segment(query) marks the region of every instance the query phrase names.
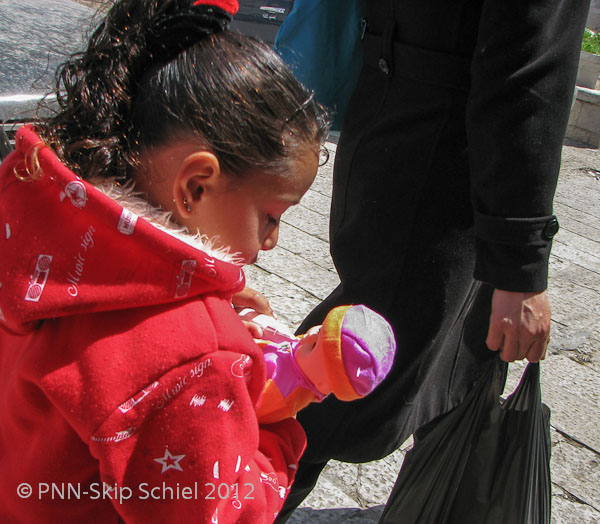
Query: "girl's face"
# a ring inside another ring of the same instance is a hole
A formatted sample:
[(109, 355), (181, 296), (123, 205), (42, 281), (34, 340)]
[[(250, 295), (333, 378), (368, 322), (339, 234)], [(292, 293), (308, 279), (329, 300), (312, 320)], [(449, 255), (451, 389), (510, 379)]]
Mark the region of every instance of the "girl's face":
[(295, 171), (284, 177), (263, 173), (256, 173), (241, 179), (223, 178), (223, 184), (212, 190), (212, 194), (207, 193), (203, 203), (184, 225), (191, 229), (197, 228), (203, 235), (216, 238), (216, 247), (229, 247), (231, 252), (240, 254), (246, 265), (256, 262), (259, 251), (272, 249), (277, 244), (281, 217), (287, 209), (299, 203), (302, 198), (314, 181), (318, 167), (318, 156), (311, 151), (304, 155), (294, 163)]
[(313, 182), (318, 168), (318, 149), (308, 149), (293, 163), (295, 171), (283, 177), (261, 172), (250, 174), (242, 178), (229, 176), (222, 172), (217, 158), (212, 153), (198, 149), (197, 144), (180, 141), (146, 153), (142, 159), (143, 170), (137, 177), (137, 187), (146, 194), (151, 202), (173, 213), (173, 218), (181, 225), (187, 227), (193, 234), (197, 231), (213, 240), (215, 248), (229, 248), (231, 253), (240, 256), (245, 264), (255, 263), (260, 250), (271, 250), (277, 243), (281, 216), (289, 207), (298, 204)]

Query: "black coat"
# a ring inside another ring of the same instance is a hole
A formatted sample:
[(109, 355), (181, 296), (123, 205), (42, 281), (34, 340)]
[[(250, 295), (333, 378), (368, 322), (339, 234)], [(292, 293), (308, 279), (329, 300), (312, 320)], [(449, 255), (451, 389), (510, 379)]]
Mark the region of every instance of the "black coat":
[[(559, 171), (561, 151), (573, 94), (582, 35), (589, 4), (588, 0), (375, 0), (368, 2), (368, 27), (364, 42), (365, 62), (345, 119), (336, 155), (330, 234), (332, 255), (342, 284), (306, 319), (299, 332), (319, 322), (335, 304), (363, 302), (389, 318), (398, 339), (398, 352), (391, 375), (371, 396), (348, 404), (330, 398), (301, 412), (298, 418), (308, 432), (308, 448), (299, 473), (297, 489), (302, 489), (303, 469), (331, 458), (359, 462), (380, 458), (400, 445), (415, 429), (457, 404), (493, 353), (485, 347), (492, 288), (514, 291), (540, 291), (546, 288), (551, 238), (559, 227), (552, 213), (552, 201)], [(462, 307), (476, 299), (465, 317)]]

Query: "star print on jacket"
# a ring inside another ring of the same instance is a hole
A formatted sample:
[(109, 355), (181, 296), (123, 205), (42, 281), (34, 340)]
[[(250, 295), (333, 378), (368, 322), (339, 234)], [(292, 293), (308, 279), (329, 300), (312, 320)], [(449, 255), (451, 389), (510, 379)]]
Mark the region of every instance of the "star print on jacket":
[(154, 461), (162, 464), (161, 474), (170, 469), (174, 469), (180, 471), (184, 471), (179, 463), (184, 457), (185, 459), (185, 455), (173, 455), (169, 452), (168, 448), (165, 448), (165, 453), (163, 457), (159, 458), (155, 458)]

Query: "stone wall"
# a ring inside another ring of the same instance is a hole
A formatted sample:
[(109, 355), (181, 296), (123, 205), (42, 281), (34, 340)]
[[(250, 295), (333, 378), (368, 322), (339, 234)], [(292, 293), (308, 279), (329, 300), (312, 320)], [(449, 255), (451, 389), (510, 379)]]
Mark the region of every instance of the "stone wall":
[(577, 87), (566, 133), (567, 138), (583, 143), (596, 148), (600, 147), (600, 91), (582, 87)]
[[(600, 57), (586, 53), (582, 53), (577, 81), (577, 85), (567, 130), (566, 137), (596, 148), (600, 147), (600, 89), (600, 80), (598, 76), (598, 71), (593, 70), (595, 65), (593, 61), (600, 62)], [(595, 31), (600, 31), (600, 0), (592, 0), (586, 26)]]
[(595, 31), (600, 31), (600, 0), (592, 0), (591, 2), (590, 9), (587, 21), (586, 26), (587, 27)]

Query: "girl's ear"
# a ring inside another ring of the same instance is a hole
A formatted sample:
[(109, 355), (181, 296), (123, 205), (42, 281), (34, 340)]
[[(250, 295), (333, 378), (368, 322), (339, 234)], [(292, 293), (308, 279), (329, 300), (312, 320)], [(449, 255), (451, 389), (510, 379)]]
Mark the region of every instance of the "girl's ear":
[(181, 163), (173, 184), (173, 197), (177, 211), (183, 217), (188, 217), (196, 211), (198, 206), (202, 205), (204, 199), (209, 198), (215, 190), (220, 189), (225, 181), (217, 158), (213, 153), (206, 151), (197, 151), (186, 157)]

